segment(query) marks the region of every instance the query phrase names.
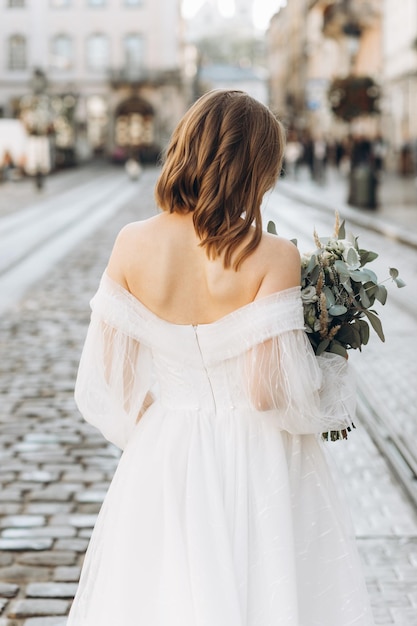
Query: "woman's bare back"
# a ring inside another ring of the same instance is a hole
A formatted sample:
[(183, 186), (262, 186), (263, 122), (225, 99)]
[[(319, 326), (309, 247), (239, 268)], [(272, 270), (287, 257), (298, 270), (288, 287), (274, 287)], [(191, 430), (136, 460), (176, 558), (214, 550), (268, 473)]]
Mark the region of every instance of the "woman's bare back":
[(243, 262), (238, 271), (223, 268), (223, 258), (209, 259), (194, 230), (191, 214), (163, 213), (144, 221), (129, 224), (119, 233), (107, 269), (108, 275), (127, 289), (139, 300), (159, 317), (176, 324), (199, 324), (212, 322), (249, 303), (256, 299), (299, 284), (300, 278), (300, 263), (298, 251), (290, 241), (264, 233), (257, 249)]

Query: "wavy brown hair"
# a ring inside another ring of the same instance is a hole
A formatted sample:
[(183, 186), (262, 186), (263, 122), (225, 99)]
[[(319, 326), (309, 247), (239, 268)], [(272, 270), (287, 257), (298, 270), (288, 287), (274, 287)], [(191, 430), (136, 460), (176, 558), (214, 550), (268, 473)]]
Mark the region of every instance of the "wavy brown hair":
[[(261, 204), (265, 192), (274, 186), (281, 169), (285, 140), (283, 127), (268, 108), (242, 91), (232, 90), (214, 90), (203, 95), (188, 111), (175, 129), (167, 149), (164, 166), (156, 185), (155, 195), (158, 205), (165, 211), (183, 213), (193, 212), (194, 227), (210, 259), (224, 254), (224, 267), (238, 269), (240, 265), (258, 246), (262, 237)], [(241, 247), (246, 239), (246, 246)]]

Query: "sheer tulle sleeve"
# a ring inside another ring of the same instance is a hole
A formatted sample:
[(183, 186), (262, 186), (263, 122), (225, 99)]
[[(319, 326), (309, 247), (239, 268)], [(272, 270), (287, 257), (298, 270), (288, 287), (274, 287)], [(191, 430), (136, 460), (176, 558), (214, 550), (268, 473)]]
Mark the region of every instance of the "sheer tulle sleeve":
[(282, 429), (294, 434), (311, 434), (344, 429), (351, 426), (355, 411), (355, 379), (346, 359), (334, 354), (326, 353), (319, 357), (315, 356), (304, 331), (300, 329), (285, 332), (269, 339), (252, 348), (246, 356), (245, 377), (248, 382), (250, 400), (255, 409), (261, 411), (275, 410)]
[[(99, 290), (92, 304), (93, 308), (91, 320), (81, 358), (75, 388), (75, 401), (84, 419), (99, 429), (106, 439), (123, 449), (127, 442), (138, 420), (149, 390), (151, 382), (151, 350), (128, 333), (105, 319), (112, 316), (110, 310), (109, 317), (100, 311), (106, 304), (105, 299)], [(95, 299), (97, 307), (93, 307)], [(113, 306), (109, 301), (108, 306)]]

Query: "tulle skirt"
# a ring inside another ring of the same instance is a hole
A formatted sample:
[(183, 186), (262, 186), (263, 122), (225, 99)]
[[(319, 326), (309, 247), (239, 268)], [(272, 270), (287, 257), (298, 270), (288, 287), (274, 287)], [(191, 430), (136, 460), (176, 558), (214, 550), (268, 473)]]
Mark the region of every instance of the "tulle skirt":
[(69, 616), (68, 626), (370, 626), (373, 622), (349, 515), (330, 474), (323, 443), (314, 435), (291, 435), (279, 430), (273, 412), (225, 410), (214, 415), (208, 411), (171, 411), (156, 402), (144, 415), (125, 449), (97, 520), (85, 559), (78, 591)]

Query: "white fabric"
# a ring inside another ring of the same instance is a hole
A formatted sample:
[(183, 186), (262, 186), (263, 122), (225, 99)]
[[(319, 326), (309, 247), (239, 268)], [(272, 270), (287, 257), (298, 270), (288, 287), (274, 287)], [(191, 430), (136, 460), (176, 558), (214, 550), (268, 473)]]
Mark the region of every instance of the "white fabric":
[[(84, 417), (124, 451), (100, 513), (88, 549), (78, 591), (66, 626), (295, 626), (370, 626), (373, 622), (348, 514), (331, 477), (319, 433), (348, 426), (354, 414), (354, 385), (346, 359), (332, 354), (316, 359), (305, 336), (299, 287), (254, 301), (212, 324), (178, 325), (163, 321), (105, 274), (92, 303), (93, 313), (76, 383), (76, 401)], [(154, 403), (136, 424), (142, 402), (151, 386), (156, 390)]]

